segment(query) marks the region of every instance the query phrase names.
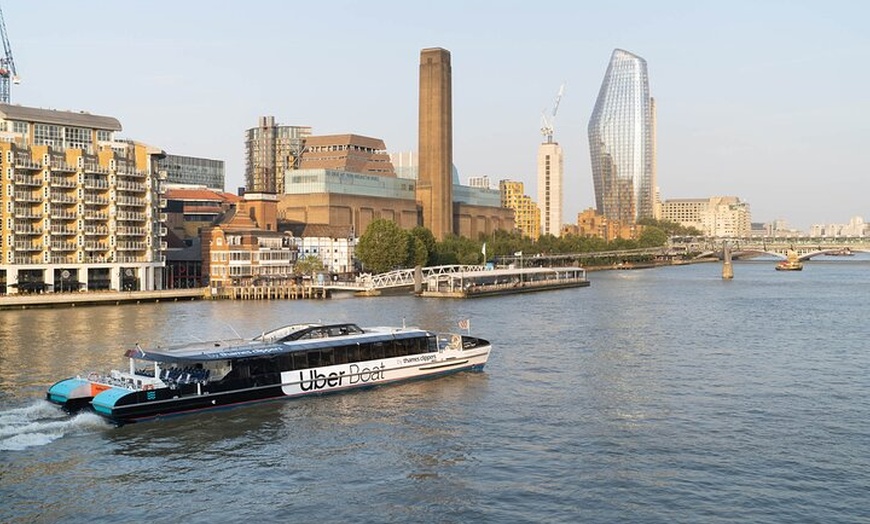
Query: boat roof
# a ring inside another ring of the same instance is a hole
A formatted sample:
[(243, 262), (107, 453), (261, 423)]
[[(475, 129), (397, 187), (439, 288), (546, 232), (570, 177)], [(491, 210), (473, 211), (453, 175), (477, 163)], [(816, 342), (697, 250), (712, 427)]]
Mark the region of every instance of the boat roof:
[(193, 343), (165, 348), (144, 349), (138, 346), (126, 352), (125, 356), (140, 360), (160, 362), (185, 362), (190, 363), (270, 356), (314, 349), (334, 347), (358, 343), (365, 343), (417, 337), (430, 334), (428, 331), (417, 328), (374, 327), (361, 328), (354, 324), (295, 324), (275, 329), (250, 339), (236, 339)]

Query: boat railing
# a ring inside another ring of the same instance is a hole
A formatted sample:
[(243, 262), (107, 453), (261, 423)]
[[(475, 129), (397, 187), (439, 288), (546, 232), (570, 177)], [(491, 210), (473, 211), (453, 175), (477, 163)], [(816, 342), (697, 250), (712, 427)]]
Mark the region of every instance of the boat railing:
[(138, 373), (134, 375), (114, 370), (107, 375), (96, 372), (90, 372), (85, 378), (92, 383), (103, 385), (127, 389), (133, 391), (149, 389), (154, 389), (162, 385), (162, 382), (152, 376)]
[(463, 348), (462, 336), (458, 334), (448, 333), (439, 333), (437, 336), (438, 348), (439, 352), (447, 350), (459, 350)]

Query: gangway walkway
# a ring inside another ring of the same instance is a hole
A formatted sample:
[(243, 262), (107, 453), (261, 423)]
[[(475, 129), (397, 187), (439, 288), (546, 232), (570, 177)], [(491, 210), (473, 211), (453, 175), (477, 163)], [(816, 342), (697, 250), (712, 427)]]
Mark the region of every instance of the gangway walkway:
[[(415, 267), (408, 269), (401, 269), (375, 275), (367, 274), (361, 276), (354, 282), (335, 282), (325, 283), (324, 287), (329, 290), (338, 291), (347, 291), (370, 292), (414, 286)], [(483, 271), (486, 266), (478, 265), (442, 265), (421, 268), (422, 278), (423, 283), (431, 276), (448, 273)]]

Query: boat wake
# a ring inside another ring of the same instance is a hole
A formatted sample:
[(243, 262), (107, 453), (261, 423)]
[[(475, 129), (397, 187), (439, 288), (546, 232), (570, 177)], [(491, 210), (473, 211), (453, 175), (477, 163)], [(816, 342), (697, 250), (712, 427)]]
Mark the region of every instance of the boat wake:
[(18, 451), (33, 447), (46, 445), (66, 435), (81, 433), (100, 427), (105, 427), (106, 423), (100, 416), (94, 413), (84, 412), (74, 416), (70, 416), (47, 401), (41, 400), (29, 405), (11, 409), (0, 410), (0, 451)]

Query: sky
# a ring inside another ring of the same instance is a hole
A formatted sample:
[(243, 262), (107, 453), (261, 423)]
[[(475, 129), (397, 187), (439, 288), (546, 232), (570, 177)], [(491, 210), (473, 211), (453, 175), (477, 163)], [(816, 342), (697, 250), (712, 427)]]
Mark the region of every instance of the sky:
[(565, 154), (564, 220), (575, 223), (577, 213), (595, 205), (586, 128), (613, 48), (623, 48), (648, 60), (651, 93), (657, 102), (658, 182), (661, 199), (736, 196), (750, 204), (753, 222), (787, 221), (794, 228), (807, 230), (811, 224), (844, 223), (854, 216), (870, 216), (870, 1), (596, 1), (350, 1), (219, 1), (0, 0), (17, 71), (23, 82), (12, 87), (12, 102), (27, 106), (87, 112), (116, 117), (124, 127), (121, 136), (159, 146), (168, 153), (225, 160), (228, 192), (244, 185), (244, 132), (268, 114), (281, 124), (311, 126), (315, 134), (352, 133), (384, 139), (390, 153), (417, 150), (418, 54), (425, 47), (444, 47), (452, 54), (454, 160), (464, 184), (471, 175), (524, 181), (526, 193), (536, 200), (536, 161), (542, 114), (551, 111), (560, 85), (566, 85), (555, 119), (555, 136)]

